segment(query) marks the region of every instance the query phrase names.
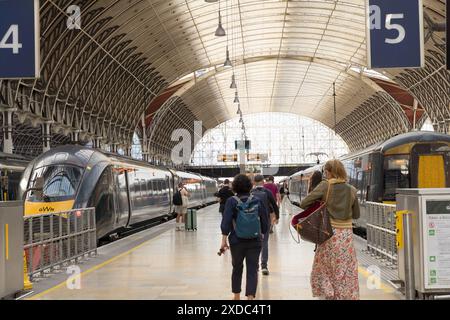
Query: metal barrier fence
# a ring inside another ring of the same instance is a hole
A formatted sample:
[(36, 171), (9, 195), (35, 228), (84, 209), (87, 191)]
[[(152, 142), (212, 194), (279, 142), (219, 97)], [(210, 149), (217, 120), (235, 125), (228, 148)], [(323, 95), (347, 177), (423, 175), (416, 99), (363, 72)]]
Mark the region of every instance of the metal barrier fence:
[(89, 208), (87, 209), (78, 209), (65, 212), (27, 216), (24, 217), (24, 249), (26, 258), (28, 274), (30, 279), (46, 272), (52, 272), (57, 270), (63, 265), (71, 261), (76, 261), (84, 256), (88, 256), (97, 252), (95, 208)]
[(396, 226), (396, 221), (395, 216), (396, 206), (379, 203), (370, 202), (366, 202), (367, 222), (367, 246), (368, 252), (377, 258), (384, 260), (388, 265), (397, 266)]

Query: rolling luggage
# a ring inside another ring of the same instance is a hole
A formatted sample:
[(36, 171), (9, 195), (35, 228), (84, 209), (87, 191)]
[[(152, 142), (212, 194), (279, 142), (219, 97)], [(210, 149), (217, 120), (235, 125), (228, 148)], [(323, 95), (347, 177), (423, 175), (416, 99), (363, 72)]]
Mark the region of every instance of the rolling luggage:
[(188, 209), (187, 211), (185, 225), (185, 230), (190, 231), (196, 231), (197, 229), (197, 213), (195, 209)]

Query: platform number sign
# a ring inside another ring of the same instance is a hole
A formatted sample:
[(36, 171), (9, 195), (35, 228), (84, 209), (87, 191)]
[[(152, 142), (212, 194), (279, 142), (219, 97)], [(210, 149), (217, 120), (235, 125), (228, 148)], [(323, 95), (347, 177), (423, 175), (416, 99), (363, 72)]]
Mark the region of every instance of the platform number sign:
[(39, 11), (39, 0), (0, 0), (0, 79), (31, 78), (35, 78), (39, 77), (40, 63), (40, 44)]
[(424, 67), (425, 60), (424, 55), (423, 11), (423, 5), (422, 0), (366, 0), (367, 30), (367, 48), (368, 64), (369, 68), (415, 68)]

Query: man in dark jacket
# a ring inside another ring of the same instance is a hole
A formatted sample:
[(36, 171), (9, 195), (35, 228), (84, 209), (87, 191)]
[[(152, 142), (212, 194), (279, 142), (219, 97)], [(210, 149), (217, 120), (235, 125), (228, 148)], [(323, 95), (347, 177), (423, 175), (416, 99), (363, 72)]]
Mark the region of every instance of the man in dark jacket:
[[(268, 220), (270, 223), (270, 213), (274, 213), (275, 215), (274, 221), (271, 223), (277, 223), (279, 219), (279, 208), (275, 199), (271, 191), (265, 188), (264, 187), (264, 176), (260, 175), (256, 175), (254, 179), (254, 188), (251, 193), (260, 200), (266, 208), (266, 212), (268, 213)], [(269, 275), (268, 264), (268, 241), (270, 232), (268, 231), (264, 236), (262, 249), (261, 254), (261, 266), (263, 275)]]
[(223, 186), (219, 191), (215, 193), (215, 196), (220, 199), (220, 204), (219, 211), (222, 215), (223, 214), (225, 206), (226, 201), (231, 197), (235, 195), (234, 194), (231, 189), (230, 186), (230, 181), (227, 179), (226, 179)]

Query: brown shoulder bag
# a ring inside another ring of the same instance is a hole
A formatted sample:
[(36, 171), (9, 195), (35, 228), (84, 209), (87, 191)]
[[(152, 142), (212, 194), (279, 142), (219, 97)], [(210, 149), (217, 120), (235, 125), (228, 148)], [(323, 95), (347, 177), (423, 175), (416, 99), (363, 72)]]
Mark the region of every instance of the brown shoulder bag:
[[(327, 203), (332, 186), (329, 182), (326, 200), (313, 205), (309, 208), (299, 214), (295, 223), (294, 227), (297, 231), (303, 240), (319, 245), (330, 239), (333, 235), (333, 231), (330, 219), (330, 215), (327, 209)], [(297, 218), (294, 216), (293, 220)]]

